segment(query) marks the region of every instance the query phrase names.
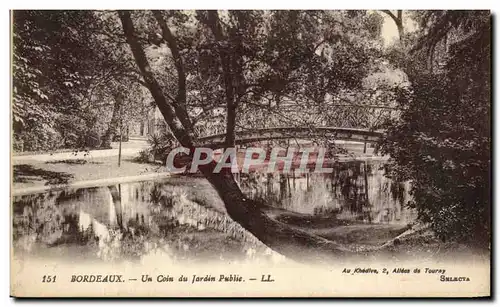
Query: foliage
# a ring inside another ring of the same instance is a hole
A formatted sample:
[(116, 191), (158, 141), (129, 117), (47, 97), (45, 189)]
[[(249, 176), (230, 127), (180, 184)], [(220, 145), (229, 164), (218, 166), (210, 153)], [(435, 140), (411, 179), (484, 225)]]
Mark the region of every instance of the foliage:
[(139, 163), (148, 163), (152, 162), (153, 159), (152, 158), (150, 149), (144, 149), (139, 152), (139, 155), (133, 158), (133, 161)]
[[(64, 142), (57, 142), (61, 130), (57, 128), (57, 118), (60, 113), (72, 114), (76, 111), (78, 98), (83, 92), (87, 80), (86, 75), (87, 65), (94, 52), (92, 48), (88, 43), (90, 39), (90, 32), (82, 30), (92, 18), (92, 12), (86, 11), (16, 11), (14, 15), (13, 72), (13, 119), (15, 138), (24, 142), (24, 150), (43, 150), (52, 149), (64, 146)], [(75, 131), (80, 130), (75, 127)]]
[(160, 132), (152, 135), (150, 135), (148, 139), (149, 147), (148, 149), (150, 153), (154, 160), (160, 160), (165, 162), (169, 153), (172, 149), (176, 148), (177, 141), (170, 132), (164, 131)]
[[(269, 109), (276, 116), (275, 122), (296, 125), (303, 125), (326, 111), (335, 112), (335, 108), (325, 108), (324, 103), (343, 90), (361, 88), (363, 77), (371, 72), (372, 63), (380, 48), (380, 16), (362, 11), (349, 12), (337, 11), (224, 11), (218, 12), (214, 22), (206, 11), (170, 11), (162, 13), (166, 23), (174, 32), (186, 79), (187, 108), (196, 132), (203, 135), (225, 132), (227, 120), (234, 116), (238, 127), (262, 126), (264, 118), (269, 123)], [(175, 99), (178, 77), (169, 44), (161, 40), (161, 33), (150, 13), (141, 11), (132, 13), (134, 24), (138, 27), (137, 36), (160, 39), (149, 39), (143, 45), (155, 75), (165, 92)], [(234, 109), (235, 115), (227, 110), (228, 102)], [(227, 74), (232, 76), (233, 84), (229, 87)], [(220, 26), (220, 33), (214, 30), (214, 25)], [(310, 110), (312, 114), (310, 118), (303, 113)], [(292, 25), (283, 29), (282, 24)]]
[(13, 13), (13, 102), (12, 107), (15, 150), (54, 150), (60, 148), (95, 148), (100, 146), (100, 135), (103, 134), (101, 122), (107, 118), (106, 114), (114, 93), (118, 92), (126, 94), (137, 90), (137, 81), (130, 61), (123, 61), (122, 49), (118, 43), (109, 41), (117, 34), (108, 29), (113, 23), (105, 12), (63, 10), (59, 11), (41, 10), (21, 10)]
[(400, 89), (397, 96), (398, 102), (403, 109), (400, 120), (387, 124), (387, 136), (382, 145), (382, 152), (391, 156), (391, 175), (399, 180), (411, 180), (413, 199), (411, 205), (417, 209), (421, 220), (430, 224), (438, 236), (445, 240), (462, 240), (485, 244), (490, 243), (490, 159), (491, 141), (490, 118), (490, 50), (491, 46), (489, 17), (480, 11), (460, 13), (450, 12), (446, 14), (438, 12), (439, 18), (418, 41), (417, 46), (422, 45), (425, 40), (436, 43), (437, 38), (443, 35), (434, 27), (442, 27), (445, 16), (452, 17), (447, 31), (457, 25), (457, 16), (466, 16), (460, 26), (470, 25), (469, 20), (474, 19), (477, 25), (474, 29), (468, 28), (466, 37), (451, 45), (446, 64), (443, 72), (415, 71), (409, 76), (412, 83), (411, 89)]
[(62, 145), (60, 133), (48, 124), (46, 123), (29, 123), (29, 122), (25, 124), (24, 128), (14, 135), (16, 147), (13, 149), (17, 149), (21, 151), (44, 151), (49, 150), (54, 148), (58, 148)]

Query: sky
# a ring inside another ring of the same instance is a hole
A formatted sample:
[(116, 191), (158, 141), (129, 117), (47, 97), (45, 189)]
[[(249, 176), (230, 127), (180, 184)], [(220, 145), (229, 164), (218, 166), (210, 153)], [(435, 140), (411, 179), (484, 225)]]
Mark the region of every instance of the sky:
[[(389, 45), (399, 38), (398, 35), (398, 30), (396, 25), (394, 21), (388, 15), (384, 13), (379, 13), (383, 16), (384, 20), (381, 31), (381, 34), (384, 40), (384, 47)], [(404, 28), (406, 33), (413, 32), (416, 28), (416, 23), (409, 18), (408, 14), (403, 11), (403, 22)]]

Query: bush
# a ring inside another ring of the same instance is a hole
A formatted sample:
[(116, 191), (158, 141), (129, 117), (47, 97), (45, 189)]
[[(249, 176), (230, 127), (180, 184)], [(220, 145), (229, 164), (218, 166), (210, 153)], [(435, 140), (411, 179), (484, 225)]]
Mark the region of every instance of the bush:
[(50, 126), (44, 124), (39, 127), (26, 126), (15, 138), (18, 145), (18, 148), (21, 147), (23, 151), (47, 151), (54, 150), (59, 148), (63, 145), (62, 140), (60, 133)]
[(143, 163), (147, 163), (154, 162), (153, 159), (153, 157), (150, 150), (148, 149), (144, 149), (139, 152), (139, 156), (135, 157), (133, 160), (134, 162)]
[(47, 123), (31, 121), (27, 122), (21, 127), (15, 127), (14, 132), (14, 139), (13, 144), (14, 150), (19, 152), (24, 151), (51, 151), (63, 148), (80, 150), (81, 149), (89, 149), (98, 148), (100, 144), (100, 133), (93, 128), (89, 129), (84, 120), (72, 115), (62, 115), (54, 117), (54, 121), (50, 125)]
[(165, 163), (168, 155), (171, 150), (177, 147), (177, 141), (170, 132), (162, 132), (150, 136), (148, 140), (150, 146), (149, 150), (155, 161), (160, 160)]
[(99, 147), (101, 142), (100, 135), (97, 131), (91, 130), (84, 136), (85, 141), (84, 144), (86, 148), (97, 148)]

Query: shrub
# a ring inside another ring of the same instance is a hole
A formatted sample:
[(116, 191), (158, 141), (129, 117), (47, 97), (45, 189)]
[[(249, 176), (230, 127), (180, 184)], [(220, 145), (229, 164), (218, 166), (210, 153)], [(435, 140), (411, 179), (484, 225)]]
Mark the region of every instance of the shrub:
[(39, 127), (26, 126), (17, 136), (17, 142), (18, 144), (22, 143), (22, 151), (45, 151), (54, 150), (59, 148), (63, 145), (61, 136), (59, 132), (52, 127), (44, 124)]
[(177, 141), (170, 132), (162, 132), (150, 136), (148, 140), (150, 146), (149, 150), (155, 161), (160, 160), (165, 163), (169, 152), (177, 146)]
[(139, 156), (135, 157), (133, 160), (134, 162), (141, 163), (147, 163), (154, 162), (153, 159), (153, 157), (150, 150), (148, 149), (144, 149), (139, 152)]

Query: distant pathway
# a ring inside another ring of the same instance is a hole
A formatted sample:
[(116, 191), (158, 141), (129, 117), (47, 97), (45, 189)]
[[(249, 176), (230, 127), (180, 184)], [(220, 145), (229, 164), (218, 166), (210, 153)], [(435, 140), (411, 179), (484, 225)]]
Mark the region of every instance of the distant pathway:
[[(42, 162), (63, 160), (88, 159), (106, 157), (118, 156), (119, 150), (117, 141), (112, 144), (112, 149), (96, 150), (90, 150), (89, 152), (81, 151), (76, 153), (74, 152), (66, 152), (29, 155), (13, 155), (11, 160), (12, 164), (24, 164), (32, 162)], [(131, 139), (130, 141), (122, 143), (122, 156), (134, 156), (138, 155), (140, 151), (148, 147), (147, 140)]]

